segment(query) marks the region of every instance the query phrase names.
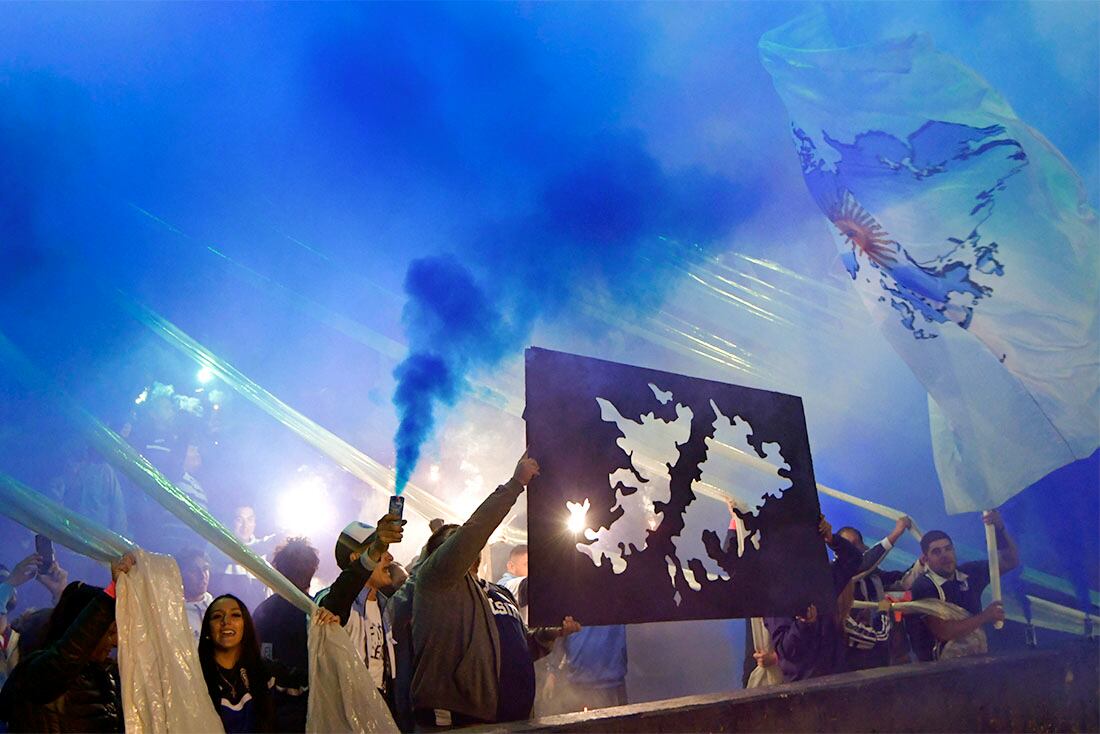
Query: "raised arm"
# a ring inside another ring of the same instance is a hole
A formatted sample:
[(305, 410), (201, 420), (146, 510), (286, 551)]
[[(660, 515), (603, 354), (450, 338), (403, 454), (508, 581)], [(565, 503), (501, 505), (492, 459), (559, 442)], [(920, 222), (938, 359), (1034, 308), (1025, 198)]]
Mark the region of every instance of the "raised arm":
[(403, 522), (395, 516), (387, 514), (381, 518), (375, 531), (368, 537), (366, 550), (342, 571), (326, 593), (318, 595), (316, 601), (321, 607), (330, 611), (339, 617), (341, 625), (347, 623), (352, 605), (360, 593), (377, 564), (384, 558), (390, 544), (400, 542), (403, 535)]
[[(73, 680), (90, 660), (93, 653), (110, 629), (115, 617), (115, 601), (105, 593), (100, 592), (88, 603), (60, 638), (52, 644), (28, 657), (27, 668), (21, 690), (38, 703), (46, 703), (54, 700), (65, 692)], [(127, 572), (134, 564), (134, 557), (127, 554), (111, 565), (112, 580), (116, 582), (118, 574)]]
[(526, 486), (538, 473), (538, 463), (525, 454), (517, 464), (512, 478), (504, 484), (499, 486), (473, 513), (468, 520), (443, 542), (441, 546), (426, 559), (421, 561), (418, 568), (418, 589), (429, 590), (433, 588), (458, 583), (478, 559), (489, 538), (504, 519)]
[(893, 548), (903, 533), (911, 527), (912, 521), (907, 516), (903, 516), (897, 520), (895, 527), (887, 537), (864, 552), (858, 572), (859, 575), (864, 575), (878, 567)]
[(1005, 528), (1003, 519), (997, 510), (992, 510), (984, 516), (984, 523), (993, 525), (996, 531), (996, 536), (1000, 571), (1002, 575), (1018, 567), (1020, 562), (1018, 550), (1014, 540)]

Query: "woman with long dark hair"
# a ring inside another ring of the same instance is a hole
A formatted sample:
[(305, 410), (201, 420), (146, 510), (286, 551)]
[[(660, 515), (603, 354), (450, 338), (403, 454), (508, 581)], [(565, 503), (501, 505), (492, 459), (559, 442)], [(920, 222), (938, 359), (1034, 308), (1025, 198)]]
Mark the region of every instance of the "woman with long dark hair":
[[(281, 730), (275, 716), (275, 699), (279, 696), (297, 696), (306, 694), (307, 671), (289, 669), (262, 658), (252, 619), (246, 605), (233, 595), (226, 594), (213, 599), (204, 616), (198, 650), (200, 662), (209, 693), (227, 734), (251, 732), (269, 732)], [(314, 619), (319, 623), (339, 622), (338, 617), (321, 608)]]

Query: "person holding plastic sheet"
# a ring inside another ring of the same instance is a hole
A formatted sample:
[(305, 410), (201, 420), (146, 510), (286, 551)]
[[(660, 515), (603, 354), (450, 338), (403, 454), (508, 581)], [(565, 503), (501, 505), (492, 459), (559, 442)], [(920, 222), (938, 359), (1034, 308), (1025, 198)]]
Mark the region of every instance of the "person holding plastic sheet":
[[(307, 690), (307, 671), (303, 669), (290, 669), (262, 659), (252, 619), (246, 606), (233, 595), (222, 595), (213, 600), (204, 617), (198, 651), (200, 664), (209, 693), (227, 734), (242, 732), (266, 732), (286, 730), (276, 718), (276, 698), (283, 696), (304, 696)], [(337, 623), (338, 619), (327, 610), (319, 609), (315, 617), (317, 624)]]
[(386, 689), (392, 677), (392, 662), (382, 622), (385, 603), (394, 586), (405, 580), (404, 572), (388, 552), (389, 545), (401, 542), (405, 521), (393, 515), (385, 515), (379, 520), (377, 529), (357, 521), (348, 524), (338, 537), (335, 549), (335, 559), (342, 572), (331, 586), (318, 592), (314, 601), (337, 615), (367, 667), (376, 687), (388, 698)]
[(123, 732), (123, 723), (118, 667), (109, 655), (117, 644), (114, 593), (119, 574), (128, 572), (135, 562), (133, 555), (125, 554), (111, 565), (112, 583), (105, 589), (77, 582), (67, 585), (51, 615), (44, 647), (27, 656), (16, 668), (0, 693), (0, 717), (7, 720), (11, 731), (38, 732)]
[[(812, 603), (803, 615), (792, 617), (771, 617), (765, 619), (765, 625), (771, 635), (781, 671), (788, 682), (802, 680), (845, 671), (847, 646), (843, 623), (851, 610), (853, 589), (851, 581), (859, 569), (863, 555), (850, 543), (839, 535), (834, 535), (828, 522), (822, 515), (819, 522), (819, 533), (822, 539), (836, 554), (831, 566), (833, 588), (837, 600), (829, 609), (819, 610)], [(768, 653), (757, 653), (764, 656)]]
[(483, 548), (531, 479), (538, 475), (538, 463), (525, 455), (517, 463), (512, 479), (497, 488), (462, 526), (445, 525), (432, 535), (416, 570), (412, 620), (413, 668), (411, 695), (418, 729), (429, 730), (476, 723), (519, 720), (529, 717), (535, 694), (533, 659), (546, 655), (555, 639), (580, 630), (580, 626), (568, 616), (560, 627), (529, 630), (523, 623), (514, 599), (506, 589), (479, 579), (477, 569)]

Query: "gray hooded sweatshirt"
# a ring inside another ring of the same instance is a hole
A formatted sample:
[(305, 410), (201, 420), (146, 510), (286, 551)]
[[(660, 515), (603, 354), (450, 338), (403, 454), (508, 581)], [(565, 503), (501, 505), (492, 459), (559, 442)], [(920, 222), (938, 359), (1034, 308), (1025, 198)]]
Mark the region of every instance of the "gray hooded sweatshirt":
[(480, 506), (434, 553), (418, 563), (413, 604), (412, 638), (414, 654), (411, 694), (413, 706), (418, 709), (442, 709), (463, 714), (484, 721), (493, 721), (497, 713), (500, 643), (497, 628), (486, 593), (469, 572), (490, 537), (525, 488), (513, 479), (497, 488)]

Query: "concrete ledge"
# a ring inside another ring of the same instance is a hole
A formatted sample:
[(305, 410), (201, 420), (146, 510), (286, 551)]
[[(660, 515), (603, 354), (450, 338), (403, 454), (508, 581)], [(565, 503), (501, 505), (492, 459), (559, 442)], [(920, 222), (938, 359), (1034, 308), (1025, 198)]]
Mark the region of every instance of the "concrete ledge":
[(1066, 647), (932, 663), (920, 663), (852, 673), (768, 688), (680, 698), (549, 717), (507, 725), (477, 728), (470, 731), (525, 732), (745, 732), (1100, 732), (1100, 645), (1082, 640)]

